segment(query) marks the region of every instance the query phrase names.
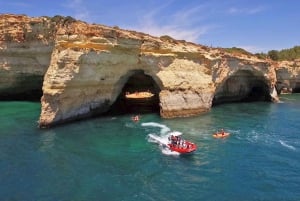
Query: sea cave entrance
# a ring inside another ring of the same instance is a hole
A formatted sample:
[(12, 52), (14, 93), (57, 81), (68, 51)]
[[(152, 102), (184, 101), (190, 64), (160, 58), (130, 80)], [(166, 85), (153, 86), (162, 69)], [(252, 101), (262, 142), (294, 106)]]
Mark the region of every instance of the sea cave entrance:
[(295, 85), (295, 86), (292, 91), (294, 93), (300, 93), (300, 82), (297, 82)]
[(246, 70), (239, 70), (234, 74), (227, 79), (216, 91), (215, 95), (213, 99), (213, 106), (223, 103), (238, 102), (266, 101), (271, 101), (271, 98), (269, 88), (267, 82), (263, 76), (259, 74), (252, 71)]
[(116, 100), (110, 108), (109, 112), (107, 113), (117, 115), (126, 114), (136, 114), (155, 113), (159, 113), (159, 96), (160, 88), (156, 81), (150, 76), (145, 74), (143, 70), (135, 70), (131, 71), (120, 80), (123, 82), (123, 87), (119, 95)]

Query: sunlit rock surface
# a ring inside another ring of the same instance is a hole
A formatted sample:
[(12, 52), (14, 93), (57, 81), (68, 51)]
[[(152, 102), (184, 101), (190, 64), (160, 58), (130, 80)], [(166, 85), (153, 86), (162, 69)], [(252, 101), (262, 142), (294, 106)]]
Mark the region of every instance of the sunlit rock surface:
[(279, 93), (290, 93), (294, 92), (295, 93), (299, 93), (300, 91), (300, 60), (296, 60), (294, 61), (282, 61), (277, 63), (276, 66), (277, 82), (276, 86)]
[(261, 61), (249, 60), (241, 59), (233, 57), (223, 57), (220, 62), (215, 71), (214, 80), (216, 87), (215, 98), (214, 96), (213, 104), (217, 104), (227, 102), (254, 101), (254, 100), (263, 101), (278, 101), (277, 95), (275, 89), (276, 73), (272, 64), (266, 61)]
[[(275, 87), (279, 83), (276, 76), (280, 75), (283, 83), (293, 75), (293, 71), (287, 70), (285, 74), (280, 74), (280, 67), (269, 60), (261, 60), (253, 55), (234, 54), (228, 53), (221, 49), (203, 46), (181, 40), (176, 40), (167, 36), (155, 37), (139, 32), (124, 30), (117, 27), (89, 24), (69, 18), (55, 17), (51, 18), (47, 17), (33, 18), (15, 15), (1, 15), (0, 72), (0, 97), (22, 94), (32, 95), (42, 88), (40, 126), (44, 127), (101, 114), (111, 110), (114, 105), (122, 106), (124, 100), (124, 95), (127, 91), (142, 90), (151, 90), (155, 95), (160, 114), (164, 118), (183, 117), (197, 115), (209, 111), (213, 105), (227, 102), (261, 100), (266, 101), (278, 101)], [(290, 68), (281, 65), (283, 69)], [(122, 108), (127, 108), (126, 103)]]
[(32, 18), (22, 15), (0, 15), (0, 98), (5, 100), (16, 99), (25, 100), (23, 99), (35, 100), (39, 100), (42, 94), (41, 86), (43, 81), (43, 77), (50, 63), (51, 55), (54, 45), (54, 40), (55, 32), (53, 32), (55, 24), (51, 24), (48, 18), (40, 17), (42, 18)]
[[(253, 58), (233, 56), (228, 55), (220, 50), (206, 47), (183, 41), (177, 41), (169, 37), (153, 37), (146, 34), (98, 25), (91, 25), (78, 21), (66, 27), (62, 27), (57, 31), (55, 46), (49, 68), (45, 76), (43, 88), (42, 109), (40, 124), (44, 126), (102, 113), (107, 112), (120, 95), (124, 93), (123, 88), (126, 83), (135, 72), (142, 71), (145, 75), (150, 76), (158, 87), (159, 104), (161, 116), (165, 118), (183, 117), (197, 115), (210, 110), (213, 100), (217, 103), (221, 101), (244, 99), (256, 86), (265, 100), (270, 99), (270, 95), (276, 81), (275, 72), (270, 63)], [(237, 91), (228, 91), (224, 86), (231, 85), (225, 82), (233, 76), (232, 80), (239, 78), (235, 85)], [(243, 94), (239, 93), (242, 88)], [(244, 73), (239, 73), (242, 69)]]

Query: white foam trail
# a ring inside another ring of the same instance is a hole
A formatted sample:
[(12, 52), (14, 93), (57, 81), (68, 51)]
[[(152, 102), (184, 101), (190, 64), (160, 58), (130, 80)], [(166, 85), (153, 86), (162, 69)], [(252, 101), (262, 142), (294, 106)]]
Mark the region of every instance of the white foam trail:
[(167, 145), (168, 143), (168, 139), (163, 137), (158, 136), (154, 134), (148, 134), (148, 138), (149, 137), (148, 141), (150, 141), (161, 144), (162, 145)]
[(168, 142), (168, 136), (170, 135), (160, 136), (153, 134), (148, 134), (148, 142), (151, 142), (159, 144), (159, 147), (161, 151), (164, 155), (180, 155), (180, 153), (171, 151), (167, 146)]
[(143, 123), (140, 125), (144, 126), (157, 127), (161, 128), (161, 131), (160, 132), (162, 135), (165, 134), (171, 130), (170, 128), (169, 128), (165, 125), (153, 122), (149, 122), (147, 123)]
[(296, 150), (296, 148), (294, 146), (290, 145), (289, 145), (283, 141), (279, 140), (280, 144), (283, 146), (288, 148), (292, 150)]
[(161, 150), (163, 154), (168, 155), (173, 155), (177, 156), (181, 154), (180, 153), (173, 151), (170, 150), (170, 149), (163, 147), (161, 147)]
[(180, 153), (171, 151), (167, 146), (169, 139), (168, 141), (168, 137), (172, 134), (173, 135), (180, 135), (183, 133), (176, 131), (171, 132), (170, 133), (171, 129), (165, 125), (153, 122), (149, 122), (147, 123), (143, 123), (140, 125), (145, 126), (156, 127), (160, 128), (160, 135), (157, 135), (153, 133), (148, 134), (148, 142), (151, 142), (159, 144), (159, 148), (160, 148), (162, 153), (166, 155), (180, 155)]

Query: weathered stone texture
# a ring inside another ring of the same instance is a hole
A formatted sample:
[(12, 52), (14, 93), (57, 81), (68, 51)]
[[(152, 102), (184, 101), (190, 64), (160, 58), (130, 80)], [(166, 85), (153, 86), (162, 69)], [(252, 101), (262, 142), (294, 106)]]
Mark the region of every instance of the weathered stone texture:
[(280, 93), (282, 91), (285, 93), (298, 92), (299, 94), (300, 90), (300, 60), (296, 60), (294, 61), (282, 61), (275, 64), (276, 66), (277, 85), (277, 89)]
[[(51, 18), (44, 17), (32, 18), (21, 15), (0, 15), (0, 96), (12, 88), (24, 91), (41, 87), (41, 81), (44, 76), (43, 85), (43, 95), (41, 102), (40, 126), (49, 126), (68, 121), (102, 113), (108, 110), (118, 97), (127, 81), (135, 72), (140, 71), (151, 77), (159, 88), (159, 101), (161, 117), (168, 118), (190, 116), (196, 115), (209, 111), (213, 103), (244, 98), (254, 87), (262, 87), (265, 93), (269, 93), (276, 101), (277, 94), (274, 90), (278, 75), (282, 83), (289, 79), (299, 80), (299, 69), (290, 70), (290, 64), (286, 70), (286, 65), (278, 65), (267, 60), (261, 60), (252, 55), (236, 55), (228, 53), (221, 49), (207, 47), (183, 41), (179, 41), (166, 36), (160, 38), (137, 32), (99, 25), (93, 25), (70, 18), (55, 17)], [(36, 79), (28, 80), (30, 76), (39, 78), (39, 83)], [(25, 81), (30, 83), (26, 88)]]
[(45, 18), (32, 18), (22, 15), (0, 15), (0, 98), (7, 99), (20, 96), (21, 99), (38, 99), (42, 96), (41, 86), (43, 79), (43, 77), (49, 65), (54, 45), (54, 38), (55, 34), (51, 31), (51, 27), (49, 25), (49, 20)]

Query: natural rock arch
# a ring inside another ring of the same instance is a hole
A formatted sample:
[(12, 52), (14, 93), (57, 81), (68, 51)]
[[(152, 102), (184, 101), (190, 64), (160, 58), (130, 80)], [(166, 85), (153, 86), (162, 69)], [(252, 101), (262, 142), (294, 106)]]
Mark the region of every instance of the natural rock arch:
[[(111, 106), (107, 113), (111, 114), (112, 113), (116, 114), (133, 113), (159, 112), (159, 94), (162, 88), (162, 84), (160, 80), (157, 76), (145, 74), (144, 70), (131, 70), (121, 77), (117, 83), (113, 94), (117, 94), (117, 97), (115, 101)], [(142, 92), (143, 91), (149, 91), (155, 95), (150, 99), (133, 100), (129, 100), (125, 98), (126, 93)]]
[(234, 102), (239, 102), (262, 101), (271, 101), (270, 91), (267, 80), (262, 74), (248, 70), (239, 70), (227, 78), (217, 89), (214, 96), (213, 100), (212, 105), (215, 105), (223, 103)]

